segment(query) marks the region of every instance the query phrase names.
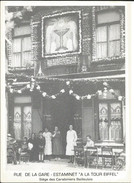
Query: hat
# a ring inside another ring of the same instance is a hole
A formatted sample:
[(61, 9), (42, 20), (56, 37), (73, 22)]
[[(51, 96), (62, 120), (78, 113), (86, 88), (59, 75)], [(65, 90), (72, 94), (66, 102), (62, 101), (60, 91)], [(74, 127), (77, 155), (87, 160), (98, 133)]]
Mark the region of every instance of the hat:
[(6, 135), (9, 137), (11, 137), (11, 134)]

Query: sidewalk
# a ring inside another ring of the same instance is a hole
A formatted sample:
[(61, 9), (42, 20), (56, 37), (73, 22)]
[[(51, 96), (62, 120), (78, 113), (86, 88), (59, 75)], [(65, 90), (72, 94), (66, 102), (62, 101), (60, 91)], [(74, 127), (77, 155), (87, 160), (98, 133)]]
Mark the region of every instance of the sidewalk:
[(19, 171), (20, 170), (24, 171), (29, 170), (36, 170), (51, 171), (63, 171), (78, 170), (76, 171), (80, 170), (85, 169), (84, 167), (80, 166), (73, 166), (75, 165), (67, 162), (70, 160), (64, 159), (63, 159), (56, 161), (53, 159), (50, 161), (45, 160), (44, 162), (30, 162), (24, 163), (26, 162), (21, 162), (21, 163), (16, 165), (12, 164), (7, 164), (7, 168), (8, 170), (10, 169)]
[(24, 163), (26, 162), (17, 163), (17, 165), (11, 164), (7, 164), (7, 170), (27, 171), (31, 170), (30, 171), (36, 170), (39, 171), (43, 170), (44, 171), (82, 171), (80, 170), (84, 171), (88, 171), (86, 170), (92, 171), (90, 170), (101, 171), (99, 170), (112, 171), (110, 170), (114, 171), (114, 169), (108, 168), (103, 168), (105, 169), (100, 168), (96, 169), (97, 168), (86, 168), (82, 166), (78, 165), (75, 166), (74, 164), (70, 163), (67, 162), (70, 160), (66, 159), (63, 159), (56, 161), (53, 159), (50, 161), (46, 160), (43, 162), (28, 162)]

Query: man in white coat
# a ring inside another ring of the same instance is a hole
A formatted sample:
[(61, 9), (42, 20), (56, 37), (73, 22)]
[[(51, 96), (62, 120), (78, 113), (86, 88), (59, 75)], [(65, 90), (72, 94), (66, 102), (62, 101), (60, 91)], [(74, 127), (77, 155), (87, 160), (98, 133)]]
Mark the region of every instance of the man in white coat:
[(74, 157), (74, 146), (76, 146), (77, 136), (77, 134), (75, 130), (73, 130), (73, 126), (71, 125), (70, 124), (69, 129), (67, 132), (66, 141), (67, 142), (66, 149), (66, 155), (71, 157), (70, 158), (70, 159), (69, 163), (73, 163)]

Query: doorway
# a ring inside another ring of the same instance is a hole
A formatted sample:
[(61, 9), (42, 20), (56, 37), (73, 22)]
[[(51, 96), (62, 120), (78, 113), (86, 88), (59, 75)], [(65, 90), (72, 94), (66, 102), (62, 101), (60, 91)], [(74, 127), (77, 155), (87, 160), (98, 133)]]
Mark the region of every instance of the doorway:
[(65, 152), (66, 144), (66, 134), (69, 128), (69, 126), (71, 123), (74, 127), (74, 116), (76, 112), (75, 104), (75, 100), (74, 97), (66, 94), (63, 95), (58, 97), (54, 100), (46, 99), (44, 99), (44, 106), (43, 104), (44, 115), (43, 130), (44, 130), (46, 126), (52, 133), (54, 131), (54, 127), (57, 125), (61, 133), (63, 146)]

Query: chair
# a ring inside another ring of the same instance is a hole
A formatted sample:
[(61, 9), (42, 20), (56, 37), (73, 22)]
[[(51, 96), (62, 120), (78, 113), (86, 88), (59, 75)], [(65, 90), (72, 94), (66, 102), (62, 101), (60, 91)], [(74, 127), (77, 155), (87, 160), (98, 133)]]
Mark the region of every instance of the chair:
[(22, 160), (22, 162), (29, 162), (30, 156), (28, 150), (28, 146), (23, 144), (20, 145), (22, 146), (18, 149), (19, 157), (19, 164)]
[(19, 156), (19, 164), (22, 160), (22, 162), (29, 162), (30, 156), (28, 152), (21, 152)]
[(86, 169), (88, 167), (96, 167), (97, 169), (98, 165), (98, 151), (97, 147), (88, 147), (89, 148), (86, 148), (85, 152), (86, 162), (85, 160), (85, 165)]
[(74, 149), (74, 165), (76, 165), (76, 164), (80, 166), (80, 165), (83, 166), (84, 166), (85, 160), (84, 151), (84, 147), (82, 146), (75, 146)]
[(17, 152), (16, 148), (16, 145), (14, 144), (8, 144), (7, 147), (7, 163), (17, 164), (17, 157), (16, 150)]
[(14, 152), (12, 148), (7, 148), (7, 163), (13, 163), (14, 161)]
[(114, 169), (116, 170), (120, 170), (124, 168), (126, 163), (125, 164), (126, 159), (126, 155), (125, 150), (122, 151), (118, 153), (117, 151), (115, 154), (115, 164)]
[(114, 164), (114, 159), (112, 147), (102, 147), (102, 167), (105, 168), (112, 168)]

